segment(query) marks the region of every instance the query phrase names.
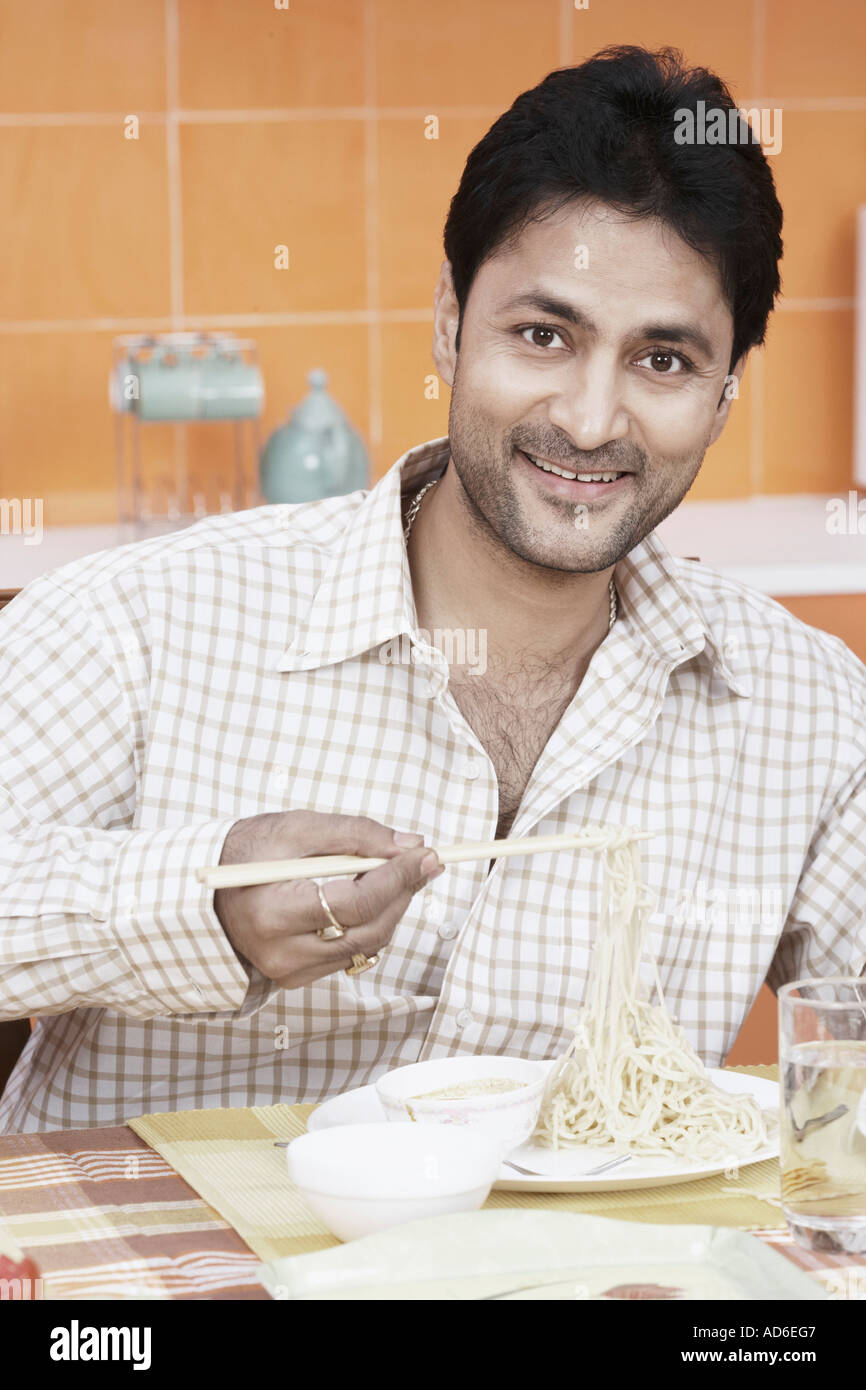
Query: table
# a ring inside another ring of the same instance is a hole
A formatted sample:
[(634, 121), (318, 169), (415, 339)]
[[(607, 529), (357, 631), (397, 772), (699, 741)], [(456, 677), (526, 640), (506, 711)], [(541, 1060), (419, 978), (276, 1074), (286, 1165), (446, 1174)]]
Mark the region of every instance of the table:
[[(259, 1261), (233, 1229), (156, 1153), (128, 1127), (0, 1136), (0, 1221), (41, 1269), (44, 1298), (70, 1300), (92, 1297), (111, 1299), (152, 1297), (175, 1300), (265, 1300), (270, 1297), (255, 1276)], [(751, 1232), (819, 1280), (833, 1297), (866, 1299), (866, 1261), (843, 1255), (818, 1254), (799, 1247), (784, 1230)]]
[(175, 1300), (270, 1299), (255, 1273), (260, 1262), (234, 1230), (156, 1153), (127, 1126), (119, 1127), (11, 1135), (0, 1138), (0, 1221), (39, 1268), (44, 1282), (42, 1293), (48, 1299), (157, 1297)]

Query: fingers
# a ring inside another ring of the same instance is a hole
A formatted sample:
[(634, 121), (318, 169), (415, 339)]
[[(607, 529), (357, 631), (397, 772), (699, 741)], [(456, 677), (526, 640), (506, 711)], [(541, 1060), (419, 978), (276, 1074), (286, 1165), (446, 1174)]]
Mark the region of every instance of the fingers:
[[(429, 881), (430, 874), (440, 866), (436, 853), (422, 846), (416, 849), (403, 851), (386, 864), (365, 873), (351, 880), (344, 878), (327, 881), (323, 886), (324, 895), (335, 918), (345, 928), (360, 927), (377, 919), (395, 902), (402, 902), (404, 912), (413, 895)], [(321, 925), (322, 908), (316, 893), (316, 906), (320, 917), (317, 925)], [(429, 857), (430, 861), (426, 870), (422, 867)]]
[[(323, 815), (313, 812), (287, 812), (285, 816), (285, 826), (280, 831), (286, 835), (286, 852), (283, 857), (303, 857), (307, 855), (350, 854), (366, 857), (392, 857), (409, 846), (422, 844), (422, 835), (397, 831), (369, 817), (345, 815)], [(395, 834), (402, 838), (395, 840)]]
[[(401, 900), (405, 911), (413, 894), (429, 881), (429, 872), (439, 866), (435, 853), (422, 845), (417, 849), (402, 851), (383, 865), (351, 879), (344, 877), (324, 881), (321, 889), (336, 921), (345, 928), (361, 926), (378, 918), (392, 900)], [(319, 898), (316, 881), (298, 880), (267, 887), (267, 917), (262, 924), (265, 931), (276, 936), (286, 934), (295, 936), (316, 931), (328, 923)], [(427, 873), (421, 866), (427, 855), (434, 856)]]
[[(386, 948), (409, 905), (414, 892), (443, 870), (441, 867), (418, 881), (405, 877), (402, 889), (390, 897), (376, 916), (356, 926), (348, 926), (346, 916), (346, 908), (333, 912), (336, 919), (346, 926), (345, 936), (332, 940), (323, 940), (312, 933), (290, 937), (291, 975), (276, 982), (284, 988), (299, 988), (351, 965), (353, 956), (360, 954), (370, 957)], [(317, 904), (322, 917), (321, 905)]]
[(334, 919), (343, 927), (346, 935), (328, 942), (316, 934), (328, 923), (315, 880), (299, 880), (214, 890), (214, 909), (235, 951), (284, 988), (296, 988), (349, 965), (353, 954), (372, 955), (390, 941), (392, 933), (408, 907), (414, 893), (444, 870), (435, 853), (422, 844), (410, 849), (399, 848), (390, 829), (366, 817), (332, 816), (298, 812), (271, 814), (240, 824), (252, 843), (237, 841), (241, 858), (301, 857), (306, 853), (348, 853), (379, 857), (387, 862), (350, 880), (349, 876), (328, 879), (323, 891)]

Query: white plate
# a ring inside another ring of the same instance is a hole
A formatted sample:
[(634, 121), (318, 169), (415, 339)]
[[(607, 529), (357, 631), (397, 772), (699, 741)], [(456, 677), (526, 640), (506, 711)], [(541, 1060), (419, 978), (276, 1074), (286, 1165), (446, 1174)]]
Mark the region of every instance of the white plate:
[[(594, 1301), (647, 1297), (657, 1300), (826, 1301), (829, 1293), (806, 1271), (756, 1237), (739, 1230), (698, 1225), (657, 1225), (564, 1211), (535, 1209), (486, 1209), (428, 1218), (397, 1226), (328, 1249), (277, 1259), (257, 1268), (262, 1282), (275, 1299), (393, 1301), (589, 1300)], [(660, 1285), (658, 1289), (624, 1290), (621, 1284)], [(622, 1319), (627, 1331), (634, 1317)]]
[[(725, 1162), (692, 1161), (676, 1158), (633, 1158), (626, 1164), (607, 1173), (590, 1178), (581, 1174), (605, 1161), (605, 1150), (583, 1147), (554, 1152), (530, 1141), (511, 1152), (509, 1159), (526, 1167), (540, 1170), (538, 1175), (524, 1176), (504, 1166), (500, 1178), (494, 1185), (496, 1190), (573, 1192), (635, 1189), (671, 1185), (724, 1173), (728, 1166)], [(324, 1102), (310, 1115), (307, 1124), (308, 1131), (387, 1119), (373, 1084), (341, 1094)], [(751, 1095), (764, 1108), (777, 1110), (779, 1102), (779, 1085), (774, 1081), (720, 1069), (710, 1069), (709, 1074), (719, 1087), (729, 1092)], [(748, 1158), (738, 1161), (741, 1168), (778, 1155), (778, 1143), (772, 1142)]]

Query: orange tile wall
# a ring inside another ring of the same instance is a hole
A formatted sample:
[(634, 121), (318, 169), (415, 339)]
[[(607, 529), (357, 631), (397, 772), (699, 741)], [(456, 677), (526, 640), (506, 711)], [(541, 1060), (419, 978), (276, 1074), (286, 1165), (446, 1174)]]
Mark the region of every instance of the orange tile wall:
[[(783, 107), (783, 148), (772, 161), (785, 214), (784, 301), (772, 319), (768, 345), (754, 358), (725, 433), (709, 453), (692, 495), (706, 498), (793, 491), (843, 492), (851, 480), (854, 210), (866, 196), (866, 7), (858, 0), (732, 0), (718, 8), (683, 0), (610, 0), (577, 10), (572, 0), (440, 0), (428, 6), (393, 0), (278, 0), (73, 0), (0, 0), (0, 174), (5, 272), (0, 277), (0, 495), (42, 495), (46, 524), (113, 520), (115, 513), (113, 435), (106, 385), (112, 337), (122, 332), (225, 328), (258, 340), (267, 388), (266, 433), (303, 394), (309, 368), (325, 366), (336, 397), (367, 441), (377, 478), (409, 445), (447, 430), (447, 389), (429, 400), (431, 304), (447, 207), (469, 149), (514, 97), (556, 67), (578, 62), (608, 42), (669, 43), (721, 73), (741, 106)], [(228, 461), (226, 428), (149, 426), (142, 431), (151, 472), (169, 474), (185, 448), (194, 481)], [(273, 247), (290, 247), (290, 270), (274, 269)], [(123, 121), (132, 114), (140, 120), (140, 139), (124, 140)], [(439, 119), (439, 139), (424, 139), (424, 118)]]

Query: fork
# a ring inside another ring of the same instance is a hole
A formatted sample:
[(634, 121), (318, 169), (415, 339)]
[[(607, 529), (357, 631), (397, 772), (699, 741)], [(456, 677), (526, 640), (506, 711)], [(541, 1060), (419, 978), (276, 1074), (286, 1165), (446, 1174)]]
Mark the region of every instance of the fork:
[[(607, 1161), (585, 1172), (574, 1176), (581, 1178), (597, 1175), (614, 1168), (630, 1160), (632, 1155), (628, 1154)], [(503, 1160), (504, 1165), (523, 1175), (530, 1176), (540, 1176), (551, 1177), (551, 1174), (528, 1169), (508, 1160)]]
[(848, 1112), (849, 1107), (841, 1104), (823, 1115), (807, 1119), (802, 1126), (797, 1125), (789, 1111), (789, 1120), (797, 1142), (801, 1141), (810, 1128), (819, 1128), (831, 1123)]
[[(624, 1155), (605, 1162), (579, 1175), (580, 1178), (597, 1175), (620, 1165), (630, 1160), (632, 1155)], [(507, 1160), (503, 1160), (504, 1165), (525, 1176), (552, 1176), (549, 1174), (542, 1173), (537, 1170), (531, 1170)], [(277, 1140), (273, 1142), (275, 1147), (288, 1147), (292, 1140)]]

